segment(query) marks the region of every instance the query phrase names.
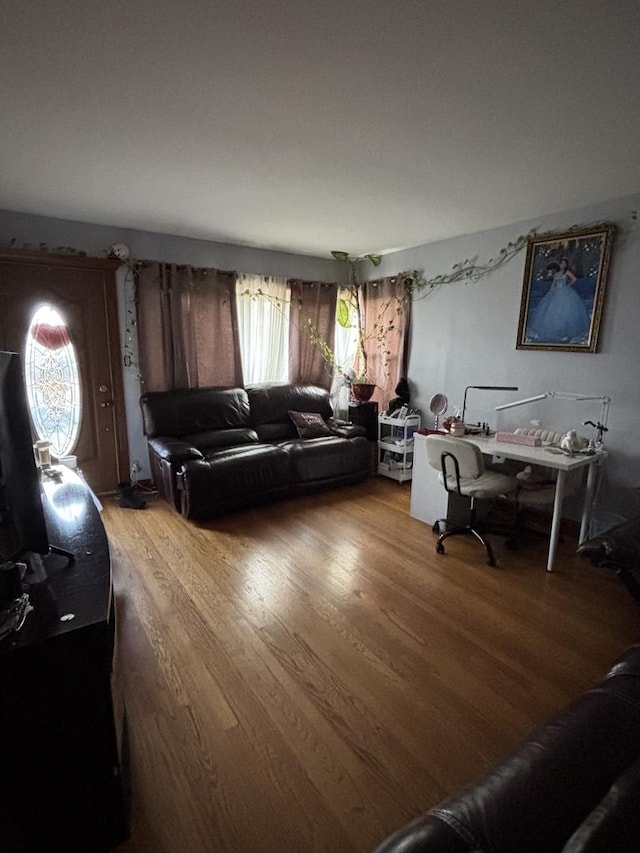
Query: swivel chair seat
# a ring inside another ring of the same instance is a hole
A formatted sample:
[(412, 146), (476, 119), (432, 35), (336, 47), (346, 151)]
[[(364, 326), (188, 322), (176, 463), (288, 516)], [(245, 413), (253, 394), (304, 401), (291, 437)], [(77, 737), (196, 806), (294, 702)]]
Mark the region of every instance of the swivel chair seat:
[(440, 481), (447, 492), (463, 496), (469, 499), (469, 517), (466, 526), (451, 522), (448, 518), (438, 519), (433, 526), (433, 532), (439, 532), (436, 548), (438, 554), (444, 554), (444, 540), (455, 535), (472, 535), (485, 547), (488, 565), (495, 566), (495, 560), (491, 543), (482, 535), (488, 533), (497, 533), (509, 537), (508, 545), (513, 545), (514, 530), (503, 526), (483, 525), (480, 531), (477, 525), (476, 499), (492, 499), (502, 496), (516, 493), (519, 484), (517, 478), (485, 468), (483, 457), (479, 447), (464, 439), (449, 436), (429, 435), (426, 440), (427, 453), (429, 465), (440, 473)]

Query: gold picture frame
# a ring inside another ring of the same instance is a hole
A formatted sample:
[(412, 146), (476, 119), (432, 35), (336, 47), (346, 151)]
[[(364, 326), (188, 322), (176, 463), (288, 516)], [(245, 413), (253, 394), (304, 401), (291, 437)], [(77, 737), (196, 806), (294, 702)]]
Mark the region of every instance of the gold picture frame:
[(528, 241), (516, 347), (521, 349), (596, 353), (611, 251), (615, 227), (608, 222), (599, 225), (529, 236)]

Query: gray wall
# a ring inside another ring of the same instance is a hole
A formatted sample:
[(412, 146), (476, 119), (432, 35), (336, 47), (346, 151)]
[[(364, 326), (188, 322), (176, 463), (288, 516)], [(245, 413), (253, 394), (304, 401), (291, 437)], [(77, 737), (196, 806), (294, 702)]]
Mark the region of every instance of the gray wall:
[[(524, 351), (515, 349), (525, 258), (524, 251), (502, 268), (475, 283), (445, 285), (414, 303), (409, 372), (414, 404), (428, 414), (428, 401), (435, 392), (445, 392), (450, 402), (449, 411), (461, 403), (466, 385), (517, 385), (519, 392), (469, 392), (467, 404), (468, 420), (487, 420), (494, 427), (507, 429), (537, 420), (547, 427), (562, 430), (577, 426), (582, 435), (593, 434), (581, 421), (598, 418), (600, 407), (587, 403), (569, 404), (554, 400), (496, 415), (494, 405), (553, 389), (609, 395), (612, 399), (606, 443), (609, 455), (596, 503), (596, 527), (640, 511), (640, 457), (636, 432), (640, 419), (640, 393), (637, 375), (640, 352), (640, 286), (640, 234), (634, 213), (640, 208), (639, 194), (588, 207), (434, 244), (429, 244), (386, 256), (374, 275), (391, 275), (404, 269), (419, 268), (429, 277), (451, 271), (454, 264), (469, 258), (481, 261), (494, 257), (509, 242), (535, 228), (539, 233), (607, 221), (617, 225), (597, 354)], [(0, 211), (0, 243), (7, 245), (13, 237), (20, 243), (72, 246), (93, 255), (104, 255), (112, 242), (123, 241), (131, 247), (133, 257), (311, 279), (340, 280), (345, 270), (330, 260), (57, 220)], [(135, 374), (125, 371), (130, 457), (143, 462), (143, 474), (148, 476), (148, 462), (141, 430), (138, 402), (140, 387)], [(120, 275), (121, 302), (124, 310), (124, 285)]]
[(634, 214), (640, 207), (640, 196), (636, 195), (585, 208), (420, 247), (386, 256), (377, 273), (388, 275), (417, 267), (428, 277), (450, 272), (455, 264), (468, 258), (484, 261), (496, 256), (503, 246), (535, 228), (539, 233), (607, 221), (615, 223), (619, 232), (614, 242), (597, 354), (515, 350), (526, 251), (523, 251), (500, 269), (475, 283), (445, 285), (413, 303), (413, 330), (408, 374), (414, 394), (412, 403), (428, 414), (428, 401), (435, 392), (445, 392), (450, 402), (449, 410), (462, 403), (465, 385), (515, 385), (519, 392), (467, 392), (467, 421), (487, 420), (493, 427), (508, 429), (537, 420), (545, 427), (561, 430), (577, 427), (580, 434), (592, 437), (592, 428), (581, 426), (584, 419), (596, 420), (600, 413), (600, 404), (583, 403), (577, 404), (551, 400), (497, 414), (494, 406), (550, 390), (560, 390), (609, 395), (611, 402), (606, 446), (609, 454), (597, 501), (597, 523), (602, 525), (640, 511), (640, 458), (637, 432), (640, 425), (640, 385), (637, 378), (640, 361), (640, 230)]

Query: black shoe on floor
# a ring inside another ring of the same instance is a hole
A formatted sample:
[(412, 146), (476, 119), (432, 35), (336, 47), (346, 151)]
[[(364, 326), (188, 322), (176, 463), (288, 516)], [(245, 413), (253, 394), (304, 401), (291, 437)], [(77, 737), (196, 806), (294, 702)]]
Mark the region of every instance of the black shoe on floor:
[(119, 506), (123, 508), (140, 509), (144, 508), (146, 505), (146, 500), (134, 492), (135, 487), (129, 482), (119, 483), (118, 487), (119, 492), (118, 501)]

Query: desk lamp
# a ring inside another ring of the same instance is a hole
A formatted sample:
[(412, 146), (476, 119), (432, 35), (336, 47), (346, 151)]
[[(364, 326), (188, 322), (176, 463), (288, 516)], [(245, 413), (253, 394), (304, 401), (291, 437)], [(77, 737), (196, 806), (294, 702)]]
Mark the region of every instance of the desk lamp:
[(592, 425), (596, 427), (598, 432), (597, 443), (601, 448), (603, 445), (603, 433), (607, 431), (607, 423), (609, 406), (611, 401), (610, 397), (603, 395), (598, 395), (586, 394), (575, 392), (547, 391), (524, 399), (503, 404), (495, 407), (495, 411), (501, 411), (541, 400), (548, 398), (566, 399), (577, 401), (592, 401), (596, 400), (601, 402), (601, 413), (600, 418), (596, 425), (588, 421), (583, 423)]
[(466, 386), (464, 393), (463, 404), (461, 417), (462, 423), (465, 423), (465, 414), (467, 393), (469, 389), (495, 391), (514, 391), (518, 390), (518, 386)]

